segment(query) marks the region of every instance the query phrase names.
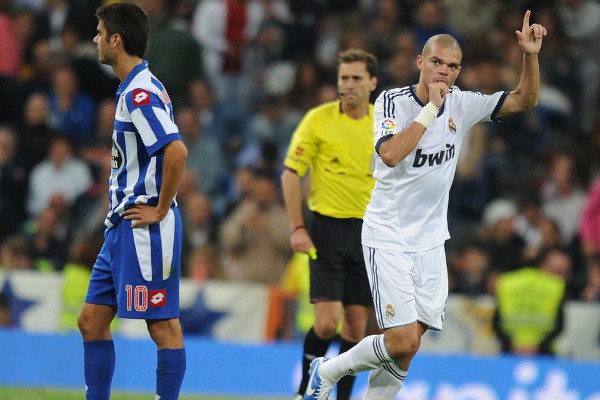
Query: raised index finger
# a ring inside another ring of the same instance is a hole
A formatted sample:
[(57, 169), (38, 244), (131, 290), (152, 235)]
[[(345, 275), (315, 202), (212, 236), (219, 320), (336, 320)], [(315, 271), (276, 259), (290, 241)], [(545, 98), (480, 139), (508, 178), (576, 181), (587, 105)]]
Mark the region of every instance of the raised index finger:
[(530, 25), (529, 23), (531, 12), (530, 10), (527, 10), (525, 13), (523, 20), (523, 23), (521, 32), (525, 34), (528, 33)]

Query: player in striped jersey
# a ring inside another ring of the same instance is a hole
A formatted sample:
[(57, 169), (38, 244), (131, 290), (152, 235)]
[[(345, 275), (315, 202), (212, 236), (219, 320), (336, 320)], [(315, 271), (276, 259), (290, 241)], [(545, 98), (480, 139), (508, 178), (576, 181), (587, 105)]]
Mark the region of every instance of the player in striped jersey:
[(540, 80), (538, 56), (546, 30), (542, 25), (529, 23), (530, 14), (527, 10), (520, 31), (515, 32), (523, 55), (523, 68), (519, 84), (513, 92), (500, 92), (489, 95), (463, 91), (453, 85), (461, 70), (462, 51), (457, 41), (451, 35), (437, 35), (430, 38), (417, 58), (420, 77), (416, 85), (383, 92), (375, 103), (375, 148), (377, 155), (374, 175), (376, 182), (365, 216), (362, 233), (363, 251), (369, 277), (377, 320), (384, 333), (367, 337), (347, 352), (327, 361), (322, 358), (315, 359), (311, 366), (311, 379), (304, 399), (326, 399), (334, 384), (345, 375), (370, 370), (368, 387), (363, 399), (393, 399), (401, 388), (411, 361), (419, 349), (422, 335), (429, 329), (441, 331), (448, 288), (444, 242), (448, 239), (447, 212), (449, 193), (462, 143), (470, 128), (478, 122), (491, 121), (535, 107), (538, 99)]
[(108, 400), (115, 364), (115, 355), (110, 326), (114, 316), (145, 320), (150, 336), (157, 346), (156, 399), (167, 400), (178, 400), (186, 364), (184, 344), (179, 319), (179, 282), (182, 235), (181, 220), (175, 199), (176, 192), (185, 166), (187, 151), (174, 122), (172, 106), (164, 87), (149, 70), (143, 58), (149, 31), (148, 17), (143, 10), (134, 4), (118, 3), (99, 8), (95, 13), (98, 19), (97, 34), (94, 40), (98, 50), (100, 62), (111, 66), (121, 82), (117, 92), (117, 106), (113, 131), (112, 170), (109, 182), (110, 207), (106, 220), (105, 241), (94, 266), (85, 303), (78, 318), (78, 324), (84, 340), (84, 366), (87, 400)]

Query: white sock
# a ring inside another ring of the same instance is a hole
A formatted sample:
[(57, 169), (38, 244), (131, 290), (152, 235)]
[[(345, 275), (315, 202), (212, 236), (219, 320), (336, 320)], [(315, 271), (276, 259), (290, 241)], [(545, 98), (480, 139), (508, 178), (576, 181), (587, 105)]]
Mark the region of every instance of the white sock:
[(394, 363), (388, 363), (377, 369), (370, 372), (367, 389), (362, 398), (362, 400), (385, 400), (394, 399), (397, 394), (401, 389), (407, 373), (408, 372), (401, 369)]
[(366, 337), (351, 349), (323, 363), (319, 371), (322, 375), (336, 382), (344, 376), (370, 370), (376, 369), (387, 363), (393, 363), (395, 366), (395, 361), (390, 357), (385, 347), (383, 334), (379, 335), (374, 335)]

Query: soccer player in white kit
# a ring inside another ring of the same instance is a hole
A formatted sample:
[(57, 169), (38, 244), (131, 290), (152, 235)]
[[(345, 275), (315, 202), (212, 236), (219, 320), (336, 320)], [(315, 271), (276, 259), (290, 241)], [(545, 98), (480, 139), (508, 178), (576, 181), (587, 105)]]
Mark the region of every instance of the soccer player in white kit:
[(332, 359), (316, 358), (311, 365), (310, 378), (304, 399), (327, 399), (332, 387), (342, 376), (370, 370), (368, 387), (363, 399), (393, 399), (401, 388), (411, 361), (419, 349), (422, 335), (429, 329), (441, 331), (448, 292), (447, 271), (444, 243), (450, 237), (447, 224), (447, 213), (449, 194), (462, 144), (471, 127), (479, 122), (496, 121), (501, 117), (531, 109), (537, 105), (540, 81), (538, 55), (546, 30), (542, 25), (529, 23), (531, 12), (527, 11), (524, 16), (522, 29), (515, 32), (523, 55), (523, 68), (518, 87), (510, 92), (499, 92), (489, 95), (461, 90), (453, 85), (461, 70), (462, 50), (454, 37), (444, 34), (430, 37), (416, 61), (421, 74), (417, 85), (382, 92), (375, 103), (375, 149), (377, 154), (375, 172), (376, 183), (364, 219), (362, 234), (363, 251), (368, 272), (377, 320), (384, 334), (368, 336), (352, 349)]

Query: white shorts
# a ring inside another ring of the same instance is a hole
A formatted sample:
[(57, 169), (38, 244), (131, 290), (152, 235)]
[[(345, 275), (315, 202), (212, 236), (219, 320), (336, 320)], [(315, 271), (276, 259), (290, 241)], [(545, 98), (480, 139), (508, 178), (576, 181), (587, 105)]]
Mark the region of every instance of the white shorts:
[(383, 329), (407, 325), (419, 321), (427, 325), (433, 330), (441, 331), (448, 294), (448, 276), (444, 245), (422, 252), (403, 252), (396, 250), (373, 248), (363, 245), (363, 252), (375, 308), (376, 317), (379, 327)]

